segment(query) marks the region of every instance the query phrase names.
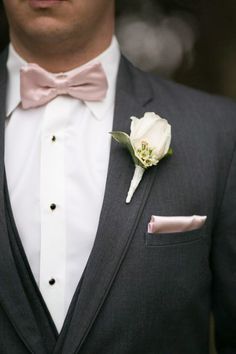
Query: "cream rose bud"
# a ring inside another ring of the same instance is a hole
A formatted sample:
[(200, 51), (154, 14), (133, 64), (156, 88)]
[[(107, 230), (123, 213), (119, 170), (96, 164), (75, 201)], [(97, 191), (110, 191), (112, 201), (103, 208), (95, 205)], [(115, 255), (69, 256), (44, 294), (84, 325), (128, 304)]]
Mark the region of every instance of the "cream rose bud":
[(132, 122), (131, 125), (130, 141), (134, 150), (135, 155), (145, 168), (155, 165), (168, 153), (170, 147), (171, 137), (171, 127), (167, 121), (156, 114), (152, 112), (147, 112), (143, 117), (139, 119), (135, 117), (131, 117)]

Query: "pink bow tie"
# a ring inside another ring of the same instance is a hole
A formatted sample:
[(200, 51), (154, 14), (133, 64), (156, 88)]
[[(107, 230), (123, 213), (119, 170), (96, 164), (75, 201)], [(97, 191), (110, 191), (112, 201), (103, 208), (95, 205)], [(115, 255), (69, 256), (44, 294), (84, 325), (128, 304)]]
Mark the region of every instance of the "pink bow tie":
[(68, 95), (84, 101), (100, 101), (104, 99), (107, 91), (108, 85), (105, 73), (100, 62), (92, 65), (89, 65), (81, 70), (80, 69), (71, 71), (71, 73), (53, 74), (48, 72), (40, 67), (36, 64), (30, 64), (26, 67), (21, 69), (21, 88), (20, 86), (21, 93), (22, 107), (26, 109), (38, 107), (47, 103), (59, 95)]

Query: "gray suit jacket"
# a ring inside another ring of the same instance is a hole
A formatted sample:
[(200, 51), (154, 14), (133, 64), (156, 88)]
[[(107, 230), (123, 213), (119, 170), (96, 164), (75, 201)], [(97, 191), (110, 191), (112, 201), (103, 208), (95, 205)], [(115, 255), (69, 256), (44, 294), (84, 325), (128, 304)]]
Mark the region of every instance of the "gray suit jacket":
[[(125, 198), (133, 173), (134, 166), (128, 153), (117, 142), (112, 142), (106, 189), (96, 240), (87, 264), (79, 294), (74, 299), (74, 306), (71, 310), (70, 319), (57, 340), (55, 348), (50, 353), (63, 354), (207, 354), (209, 349), (209, 315), (213, 310), (216, 322), (216, 337), (219, 354), (236, 354), (236, 158), (235, 154), (236, 134), (236, 105), (229, 100), (211, 96), (143, 73), (122, 58), (118, 78), (113, 130), (129, 132), (131, 115), (141, 117), (145, 112), (152, 111), (167, 119), (172, 126), (172, 147), (175, 153), (147, 171), (130, 204), (125, 205)], [(5, 54), (1, 56), (0, 69), (0, 114), (1, 118), (0, 137), (0, 277), (0, 354), (25, 354), (29, 353), (42, 354), (48, 353), (30, 304), (31, 300), (26, 297), (20, 274), (15, 263), (7, 231), (3, 193), (4, 175), (4, 130), (6, 83)], [(207, 223), (199, 230), (177, 234), (151, 235), (147, 233), (147, 225), (152, 215), (181, 216), (194, 214), (207, 215)]]

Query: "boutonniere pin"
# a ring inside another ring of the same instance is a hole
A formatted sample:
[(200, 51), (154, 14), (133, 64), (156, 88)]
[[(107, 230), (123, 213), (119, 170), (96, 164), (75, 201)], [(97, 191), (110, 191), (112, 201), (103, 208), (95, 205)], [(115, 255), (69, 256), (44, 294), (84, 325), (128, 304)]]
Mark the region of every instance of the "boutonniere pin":
[(131, 129), (130, 135), (120, 131), (115, 131), (111, 132), (112, 137), (126, 148), (127, 148), (132, 158), (135, 165), (135, 170), (126, 199), (126, 203), (130, 203), (131, 199), (141, 180), (145, 170), (150, 167), (156, 166), (161, 159), (167, 155), (172, 155), (172, 149), (170, 148), (171, 136), (171, 127), (166, 119), (164, 119), (152, 112), (146, 112), (142, 118), (131, 117), (132, 121), (130, 131)]

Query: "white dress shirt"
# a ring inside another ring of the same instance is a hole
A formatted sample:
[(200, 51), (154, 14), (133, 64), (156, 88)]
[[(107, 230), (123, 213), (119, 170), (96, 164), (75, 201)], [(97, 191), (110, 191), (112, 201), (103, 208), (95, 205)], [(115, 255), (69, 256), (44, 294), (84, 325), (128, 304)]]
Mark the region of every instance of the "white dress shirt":
[(44, 106), (27, 110), (22, 109), (20, 103), (20, 70), (26, 63), (14, 50), (10, 44), (7, 66), (9, 74), (7, 97), (7, 115), (5, 135), (5, 163), (8, 186), (11, 204), (15, 221), (30, 267), (59, 333), (74, 293), (85, 267), (95, 239), (104, 195), (108, 164), (111, 137), (109, 133), (112, 129), (116, 80), (120, 57), (119, 45), (114, 37), (109, 48), (90, 62), (101, 62), (107, 77), (109, 87), (106, 98), (101, 102), (84, 102), (68, 96), (59, 96)]

